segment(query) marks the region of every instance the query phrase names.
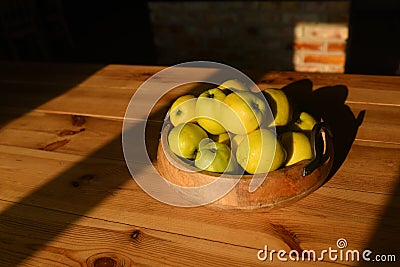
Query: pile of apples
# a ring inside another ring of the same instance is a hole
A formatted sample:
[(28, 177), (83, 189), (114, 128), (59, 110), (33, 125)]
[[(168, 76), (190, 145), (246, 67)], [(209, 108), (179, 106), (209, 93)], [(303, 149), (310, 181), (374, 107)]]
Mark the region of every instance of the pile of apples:
[(189, 94), (181, 96), (174, 101), (169, 111), (169, 119), (173, 127), (168, 134), (168, 143), (171, 150), (179, 157), (188, 160), (199, 169), (218, 173), (241, 174), (245, 173), (252, 174), (265, 173), (279, 169), (313, 157), (313, 153), (310, 140), (310, 133), (316, 122), (312, 115), (304, 111), (293, 112), (293, 104), (283, 90), (272, 88), (267, 88), (257, 92), (253, 92), (242, 82), (238, 80), (228, 80), (216, 87), (202, 92), (198, 97)]

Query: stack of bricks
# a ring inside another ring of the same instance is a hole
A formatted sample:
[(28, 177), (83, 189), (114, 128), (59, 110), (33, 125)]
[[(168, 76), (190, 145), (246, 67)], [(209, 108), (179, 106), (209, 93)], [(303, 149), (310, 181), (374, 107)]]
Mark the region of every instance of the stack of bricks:
[[(160, 1), (149, 1), (149, 7), (157, 56), (157, 63), (161, 65), (171, 65), (187, 61), (200, 60), (209, 60), (224, 63), (240, 69), (285, 70), (328, 72), (342, 72), (344, 64), (344, 51), (349, 13), (349, 1), (301, 1), (296, 1), (174, 1), (170, 2)], [(336, 38), (336, 31), (340, 32), (340, 38)]]
[(346, 42), (348, 35), (348, 28), (347, 24), (306, 23), (300, 23), (296, 25), (295, 32), (294, 55), (294, 62), (295, 70), (305, 72), (324, 72), (343, 73), (344, 71), (346, 46)]

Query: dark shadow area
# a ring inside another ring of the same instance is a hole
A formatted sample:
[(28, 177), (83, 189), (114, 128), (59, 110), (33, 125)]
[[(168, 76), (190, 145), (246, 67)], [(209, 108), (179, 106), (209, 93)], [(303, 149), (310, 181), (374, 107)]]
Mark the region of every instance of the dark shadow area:
[(361, 111), (356, 117), (349, 107), (344, 103), (347, 97), (348, 91), (347, 87), (338, 84), (337, 86), (325, 87), (320, 88), (314, 91), (312, 97), (313, 102), (312, 105), (312, 109), (315, 110), (317, 117), (321, 117), (324, 121), (328, 123), (331, 128), (334, 138), (334, 162), (330, 174), (330, 178), (334, 175), (340, 167), (346, 158), (355, 139), (359, 127), (362, 123), (365, 114), (365, 110)]
[[(399, 245), (400, 241), (400, 215), (399, 211), (400, 189), (400, 170), (398, 170), (399, 175), (396, 182), (393, 187), (392, 196), (385, 205), (384, 209), (381, 213), (381, 217), (386, 219), (379, 220), (372, 234), (369, 239), (367, 247), (365, 248), (373, 252), (369, 257), (372, 260), (369, 262), (365, 261), (360, 263), (358, 266), (399, 266), (400, 254), (400, 249)], [(380, 255), (381, 259), (386, 259), (385, 262), (378, 262), (374, 259), (376, 255)], [(398, 153), (397, 149), (394, 153)], [(379, 177), (375, 177), (375, 179), (379, 179)]]
[(351, 0), (349, 28), (349, 38), (347, 44), (347, 52), (345, 69), (345, 73), (383, 75), (400, 75), (400, 2), (397, 0), (382, 0), (378, 1), (372, 0)]
[(348, 94), (348, 90), (346, 86), (340, 85), (319, 88), (313, 91), (312, 88), (312, 82), (308, 79), (304, 79), (289, 84), (282, 88), (294, 102), (294, 121), (301, 111), (305, 111), (313, 115), (316, 119), (325, 121), (330, 127), (333, 135), (334, 151), (334, 159), (332, 168), (328, 178), (329, 179), (336, 173), (346, 158), (355, 139), (358, 128), (362, 123), (365, 111), (360, 112), (356, 117), (349, 107), (345, 103)]
[(0, 60), (33, 61), (54, 61), (111, 64), (155, 64), (155, 56), (152, 32), (147, 1), (95, 1), (61, 0), (6, 0), (0, 2)]
[[(72, 88), (102, 68), (108, 63), (123, 64), (147, 64), (151, 65), (155, 63), (155, 54), (147, 1), (128, 1), (124, 2), (63, 0), (6, 0), (0, 2), (0, 61), (11, 61), (1, 68), (1, 77), (5, 77), (0, 83), (2, 94), (0, 101), (0, 127), (10, 121), (60, 95)], [(70, 79), (66, 78), (61, 83), (57, 76), (64, 75), (63, 70), (70, 68), (66, 68), (61, 65), (53, 65), (50, 69), (46, 64), (34, 66), (44, 73), (48, 73), (49, 81), (43, 80), (33, 88), (23, 85), (31, 78), (35, 80), (34, 74), (27, 73), (28, 62), (76, 63), (90, 63), (83, 65), (77, 66)], [(39, 93), (34, 95), (30, 93), (35, 90)], [(25, 72), (23, 76), (19, 76), (20, 72)]]
[[(309, 112), (317, 118), (321, 118), (329, 124), (333, 133), (334, 151), (334, 160), (332, 169), (328, 181), (337, 172), (347, 156), (355, 139), (359, 127), (362, 123), (364, 116), (369, 112), (364, 110), (355, 116), (350, 107), (344, 103), (348, 94), (347, 86), (341, 85), (322, 87), (312, 91), (312, 81), (305, 79), (290, 83), (282, 89), (295, 101), (295, 114), (302, 110)], [(398, 266), (398, 262), (400, 253), (398, 245), (400, 241), (400, 214), (398, 211), (400, 191), (400, 174), (395, 185), (394, 184), (392, 195), (382, 210), (377, 210), (381, 215), (382, 219), (378, 221), (365, 249), (370, 249), (372, 253), (369, 257), (372, 262), (361, 261), (359, 266)], [(397, 262), (391, 262), (379, 263), (373, 260), (377, 254), (389, 256), (394, 254)], [(393, 153), (398, 153), (397, 149), (393, 149)], [(379, 179), (379, 177), (371, 177), (371, 179)]]
[[(0, 80), (1, 93), (0, 102), (0, 128), (6, 125), (8, 122), (13, 120), (66, 92), (86, 79), (104, 67), (106, 65), (81, 65), (72, 72), (70, 67), (56, 64), (49, 65), (45, 63), (43, 64), (32, 64), (24, 62), (14, 62), (10, 63), (4, 63), (1, 67), (1, 72), (0, 77), (5, 77)], [(43, 80), (33, 85), (32, 80), (37, 79), (34, 74), (39, 72), (48, 73), (49, 81)], [(58, 80), (57, 76), (63, 75), (67, 76), (60, 78), (64, 80), (55, 86), (54, 83)], [(35, 68), (30, 75), (29, 71), (30, 65)], [(69, 69), (69, 73), (65, 73), (65, 69)]]

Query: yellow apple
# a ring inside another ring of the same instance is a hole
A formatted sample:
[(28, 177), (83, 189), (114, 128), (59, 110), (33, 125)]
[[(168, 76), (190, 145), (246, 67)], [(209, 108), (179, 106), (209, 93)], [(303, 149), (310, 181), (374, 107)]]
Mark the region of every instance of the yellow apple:
[(266, 129), (258, 129), (246, 135), (248, 136), (242, 140), (237, 148), (236, 155), (237, 162), (250, 174), (265, 173), (275, 170), (282, 166), (286, 159), (286, 152), (285, 150), (277, 139), (274, 133)]
[(224, 82), (220, 85), (217, 87), (223, 90), (226, 89), (228, 89), (234, 91), (249, 91), (249, 87), (247, 86), (242, 82), (236, 79), (232, 79)]
[(222, 103), (226, 96), (222, 90), (217, 88), (212, 89), (208, 90), (199, 95), (195, 108), (195, 115), (197, 119), (197, 123), (204, 129), (208, 132), (214, 135), (218, 135), (226, 132), (225, 128), (219, 123), (219, 119), (220, 111)]
[(292, 117), (292, 109), (290, 101), (284, 91), (280, 89), (268, 88), (263, 91), (269, 104), (274, 117), (273, 121), (268, 123), (268, 127), (275, 126), (285, 126), (291, 121)]
[(223, 143), (229, 146), (230, 144), (230, 135), (227, 132), (217, 135), (210, 136), (212, 137), (210, 138), (216, 142), (221, 143)]
[(239, 135), (234, 135), (231, 141), (231, 150), (236, 154), (237, 149), (241, 141), (245, 138), (246, 138), (247, 134), (243, 134)]
[(173, 103), (169, 111), (170, 120), (174, 127), (181, 123), (193, 122), (195, 118), (195, 113), (196, 99), (194, 95), (185, 95), (178, 97)]
[(197, 152), (195, 160), (195, 166), (203, 170), (222, 173), (222, 172), (231, 173), (235, 173), (238, 171), (239, 167), (236, 161), (229, 148), (226, 144), (215, 142), (208, 142), (204, 140), (200, 142), (198, 151)]
[(306, 159), (312, 159), (313, 154), (309, 138), (305, 133), (301, 132), (297, 132), (289, 131), (290, 132), (285, 132), (280, 135), (279, 139), (281, 143), (287, 152), (287, 158), (285, 162), (285, 166), (289, 166)]
[(261, 93), (246, 92), (238, 91), (227, 95), (223, 102), (225, 105), (222, 106), (220, 115), (220, 119), (225, 128), (230, 132), (236, 134), (244, 134), (252, 132), (260, 126), (262, 121), (264, 117), (266, 117), (268, 107), (265, 99)]
[(303, 131), (310, 132), (313, 128), (316, 123), (316, 121), (314, 117), (310, 114), (304, 111), (300, 113), (300, 114), (296, 121), (294, 122), (295, 128), (295, 129)]
[(200, 141), (208, 137), (207, 133), (199, 126), (193, 123), (181, 123), (175, 127), (169, 132), (168, 137), (168, 142), (170, 149), (177, 155), (189, 159), (194, 159), (196, 155)]

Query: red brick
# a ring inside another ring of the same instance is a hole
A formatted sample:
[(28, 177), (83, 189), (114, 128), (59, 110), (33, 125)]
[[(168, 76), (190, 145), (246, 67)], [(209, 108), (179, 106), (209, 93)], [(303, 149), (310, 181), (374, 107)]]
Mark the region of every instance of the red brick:
[(348, 35), (348, 30), (347, 25), (336, 24), (321, 24), (323, 25), (315, 24), (310, 24), (308, 25), (304, 25), (305, 31), (305, 36), (307, 36), (311, 38), (332, 39), (339, 39), (343, 40), (347, 39)]
[(281, 4), (281, 10), (286, 11), (300, 11), (301, 7), (301, 2), (299, 1), (283, 1), (279, 3)]
[(223, 24), (223, 25), (227, 24), (229, 25), (236, 22), (238, 19), (236, 14), (232, 12), (230, 13), (221, 14), (219, 13), (211, 13), (211, 12), (204, 15), (204, 19), (207, 23), (211, 23), (213, 25), (220, 23), (218, 24)]
[(238, 9), (246, 9), (247, 11), (250, 10), (255, 10), (259, 9), (259, 2), (257, 1), (234, 1), (229, 3), (235, 5), (235, 8)]
[(303, 3), (305, 12), (306, 11), (319, 12), (326, 12), (327, 10), (327, 3), (322, 1), (304, 1)]
[(174, 10), (178, 10), (182, 7), (181, 6), (179, 2), (154, 2), (150, 1), (148, 5), (151, 10), (159, 10), (164, 12), (167, 11)]
[(300, 50), (317, 51), (321, 51), (323, 43), (321, 42), (310, 42), (300, 41), (296, 41), (294, 44), (294, 49), (296, 50)]
[(324, 71), (324, 67), (323, 66), (319, 66), (309, 65), (305, 64), (307, 65), (299, 65), (295, 66), (295, 71), (302, 72), (322, 72)]
[(245, 24), (248, 25), (250, 24), (255, 25), (259, 25), (261, 29), (261, 27), (273, 27), (270, 25), (266, 24), (266, 22), (271, 23), (275, 23), (280, 21), (281, 17), (279, 13), (275, 12), (264, 12), (254, 11), (252, 12), (246, 12), (240, 16), (240, 22)]
[(327, 22), (330, 23), (346, 23), (346, 25), (349, 21), (349, 14), (347, 13), (330, 13), (328, 14), (327, 15)]
[(179, 25), (154, 25), (152, 30), (158, 34), (166, 35), (171, 34), (179, 34), (183, 32), (185, 28)]
[(279, 11), (280, 9), (280, 5), (278, 1), (260, 1), (259, 4), (260, 9), (264, 10), (273, 11)]
[(346, 44), (345, 42), (331, 42), (327, 44), (327, 51), (330, 52), (345, 52)]
[(344, 66), (332, 65), (325, 65), (325, 72), (334, 73), (344, 73)]
[(306, 21), (320, 21), (322, 20), (322, 16), (320, 14), (314, 13), (288, 13), (284, 12), (282, 15), (282, 23), (292, 25)]
[[(181, 11), (183, 11), (183, 12), (187, 10), (187, 11), (194, 10), (196, 11), (201, 10), (206, 10), (210, 7), (209, 6), (207, 1), (185, 1), (179, 2), (179, 0), (177, 4), (181, 6)], [(159, 4), (164, 2), (159, 1), (161, 2), (157, 2), (155, 3)], [(173, 1), (172, 1), (172, 3), (177, 3)], [(171, 2), (167, 2), (165, 3), (169, 3)]]
[(322, 55), (310, 54), (306, 54), (304, 57), (304, 62), (307, 63), (316, 63), (329, 64), (333, 64), (344, 65), (345, 61), (345, 56), (343, 55)]
[(349, 1), (327, 1), (327, 6), (328, 10), (333, 11), (347, 12), (348, 11), (350, 7), (350, 3), (351, 1), (347, 0)]

